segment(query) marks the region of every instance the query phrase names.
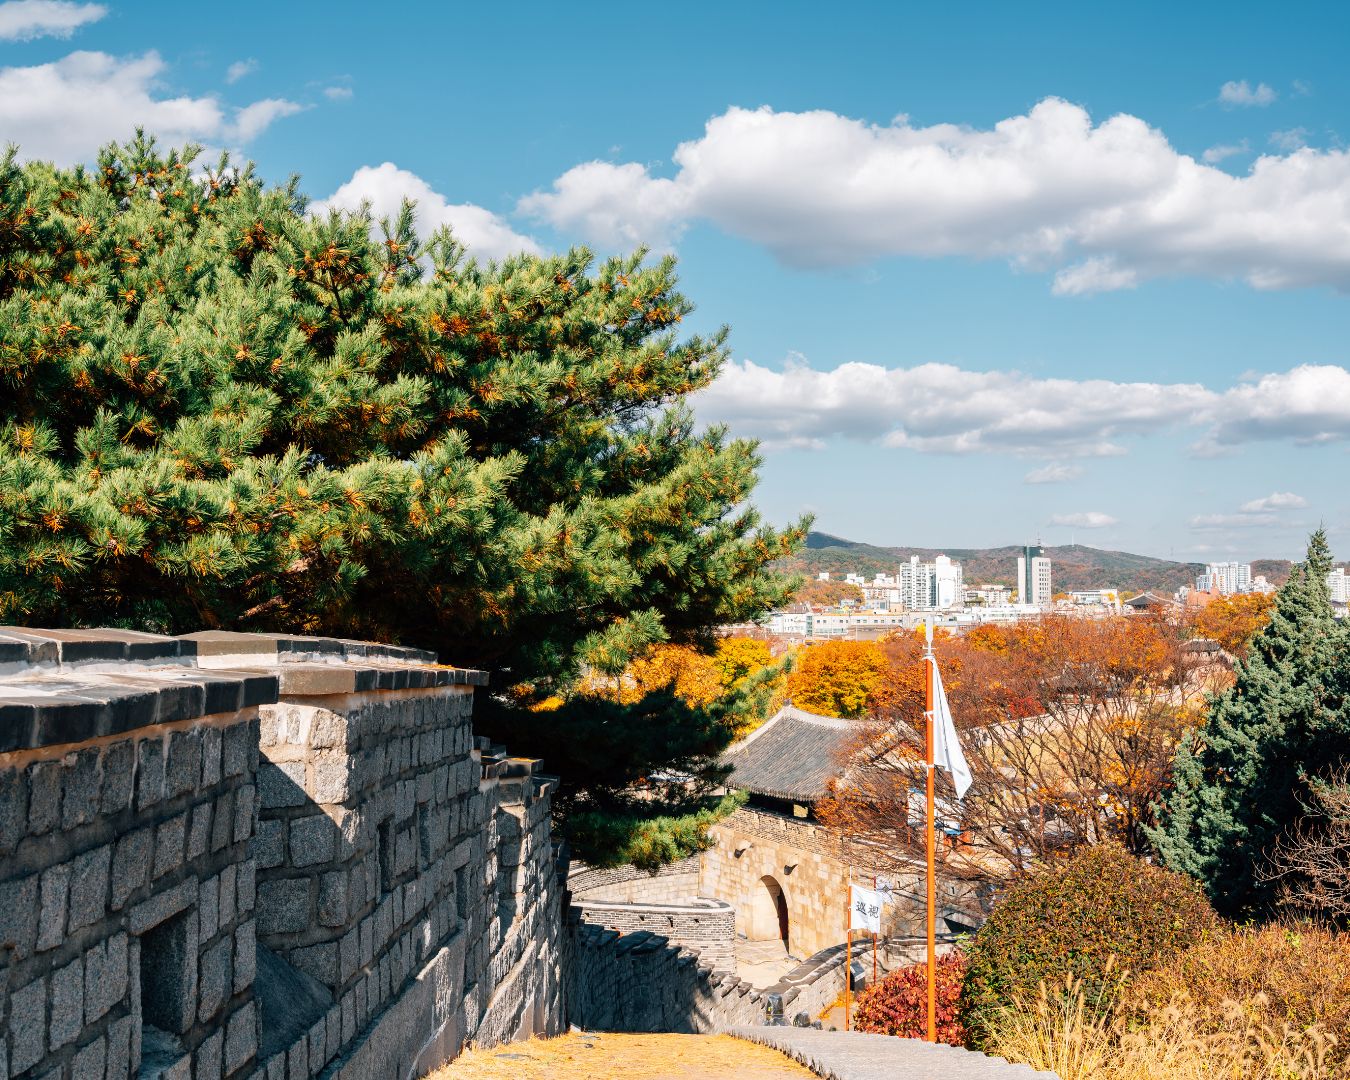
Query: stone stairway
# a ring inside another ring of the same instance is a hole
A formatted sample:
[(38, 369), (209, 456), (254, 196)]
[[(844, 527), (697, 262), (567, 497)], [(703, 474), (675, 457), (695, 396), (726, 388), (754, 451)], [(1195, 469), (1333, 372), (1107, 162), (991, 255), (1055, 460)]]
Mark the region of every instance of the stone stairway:
[(1059, 1080), (1054, 1073), (1040, 1071), (960, 1048), (882, 1035), (788, 1027), (738, 1027), (730, 1034), (776, 1048), (801, 1063), (826, 1080)]

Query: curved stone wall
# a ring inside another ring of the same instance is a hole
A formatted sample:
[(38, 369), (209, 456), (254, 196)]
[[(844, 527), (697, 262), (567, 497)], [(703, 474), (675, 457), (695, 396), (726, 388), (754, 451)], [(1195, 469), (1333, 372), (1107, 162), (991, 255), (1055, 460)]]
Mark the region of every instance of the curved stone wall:
[(702, 961), (719, 970), (733, 970), (735, 965), (734, 944), (735, 909), (723, 901), (706, 898), (697, 898), (682, 904), (645, 904), (598, 901), (574, 901), (573, 906), (586, 923), (623, 934), (644, 931), (660, 935), (675, 944), (696, 951)]
[(573, 864), (569, 870), (567, 883), (574, 900), (581, 902), (602, 901), (609, 902), (655, 904), (683, 904), (699, 896), (700, 857), (692, 856), (649, 872), (630, 865), (604, 868), (591, 867), (580, 863)]
[(649, 872), (630, 865), (608, 868), (596, 868), (577, 863), (570, 868), (567, 881), (575, 916), (588, 925), (625, 934), (644, 932), (659, 935), (676, 947), (694, 950), (702, 962), (720, 971), (734, 970), (735, 909), (724, 901), (698, 895), (699, 858), (694, 856)]

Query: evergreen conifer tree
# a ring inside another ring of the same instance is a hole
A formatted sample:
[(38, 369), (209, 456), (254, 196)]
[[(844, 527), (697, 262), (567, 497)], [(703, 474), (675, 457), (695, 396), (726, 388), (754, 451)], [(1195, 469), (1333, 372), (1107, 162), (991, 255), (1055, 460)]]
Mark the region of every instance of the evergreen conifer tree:
[(1273, 843), (1303, 819), (1308, 782), (1350, 760), (1350, 712), (1346, 698), (1345, 631), (1332, 617), (1326, 578), (1333, 564), (1324, 532), (1320, 528), (1310, 539), (1305, 560), (1295, 565), (1288, 582), (1279, 590), (1271, 621), (1252, 640), (1245, 659), (1237, 665), (1235, 685), (1212, 701), (1206, 724), (1178, 750), (1175, 783), (1159, 827), (1151, 832), (1151, 840), (1169, 867), (1197, 876), (1220, 912), (1236, 917), (1268, 911), (1274, 900), (1274, 886), (1265, 876)]
[[(714, 379), (725, 359), (725, 333), (679, 337), (679, 323), (693, 308), (677, 290), (673, 261), (631, 256), (596, 264), (586, 250), (479, 265), (444, 231), (419, 240), (412, 206), (377, 226), (366, 213), (311, 215), (296, 182), (274, 189), (225, 160), (198, 172), (193, 150), (163, 153), (142, 136), (101, 152), (97, 169), (61, 169), (0, 154), (0, 623), (58, 626), (122, 625), (173, 633), (212, 627), (328, 634), (409, 643), (438, 650), (444, 661), (491, 670), (496, 730), (511, 735), (510, 715), (568, 688), (586, 668), (615, 672), (655, 641), (706, 643), (714, 626), (752, 618), (788, 598), (795, 583), (769, 568), (804, 539), (805, 524), (776, 532), (748, 505), (759, 461), (754, 444), (698, 427), (686, 399)], [(639, 729), (609, 717), (555, 716), (573, 747), (592, 743), (593, 772), (617, 790), (675, 763), (701, 776), (730, 737), (736, 718), (709, 714), (690, 732), (685, 711), (645, 706)], [(576, 796), (593, 776), (566, 777)]]

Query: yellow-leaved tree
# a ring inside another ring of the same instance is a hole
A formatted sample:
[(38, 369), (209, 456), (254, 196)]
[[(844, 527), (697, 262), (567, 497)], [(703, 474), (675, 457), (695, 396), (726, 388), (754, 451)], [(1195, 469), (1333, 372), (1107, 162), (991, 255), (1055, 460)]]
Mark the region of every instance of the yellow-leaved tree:
[(876, 642), (856, 641), (830, 641), (804, 648), (795, 660), (793, 670), (788, 679), (788, 691), (794, 705), (809, 712), (832, 717), (858, 717), (864, 713), (886, 670), (886, 657)]

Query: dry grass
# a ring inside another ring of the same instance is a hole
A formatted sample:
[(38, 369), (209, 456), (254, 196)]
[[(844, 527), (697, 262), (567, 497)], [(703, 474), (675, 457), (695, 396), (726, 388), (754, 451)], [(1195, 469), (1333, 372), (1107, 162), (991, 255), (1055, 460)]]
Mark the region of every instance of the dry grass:
[(1263, 999), (1224, 1002), (1220, 1010), (1224, 1022), (1215, 1025), (1213, 1006), (1202, 1008), (1185, 992), (1176, 993), (1165, 1005), (1138, 1006), (1115, 1019), (1084, 997), (1081, 986), (1073, 985), (1047, 993), (1044, 986), (1034, 1002), (1005, 1009), (992, 1025), (987, 1049), (1010, 1060), (1055, 1072), (1064, 1080), (1326, 1080), (1345, 1075), (1333, 1062), (1337, 1039), (1314, 1024), (1301, 1030), (1286, 1022), (1264, 1023), (1253, 1019), (1268, 1011)]
[(1253, 1005), (1248, 1018), (1256, 1024), (1279, 1028), (1286, 1023), (1301, 1030), (1315, 1023), (1323, 1032), (1338, 1037), (1336, 1056), (1344, 1062), (1350, 1049), (1350, 936), (1304, 923), (1257, 928), (1231, 927), (1206, 935), (1202, 941), (1157, 969), (1135, 979), (1131, 990), (1144, 1005), (1159, 1008), (1169, 1003), (1178, 987), (1186, 989), (1200, 1010), (1199, 1022), (1206, 1031), (1231, 1030), (1234, 1019), (1225, 1014), (1224, 1003), (1239, 1001)]
[(435, 1080), (653, 1080), (814, 1080), (814, 1074), (772, 1048), (727, 1036), (574, 1033), (550, 1039), (538, 1039), (486, 1049), (471, 1049), (431, 1076)]

